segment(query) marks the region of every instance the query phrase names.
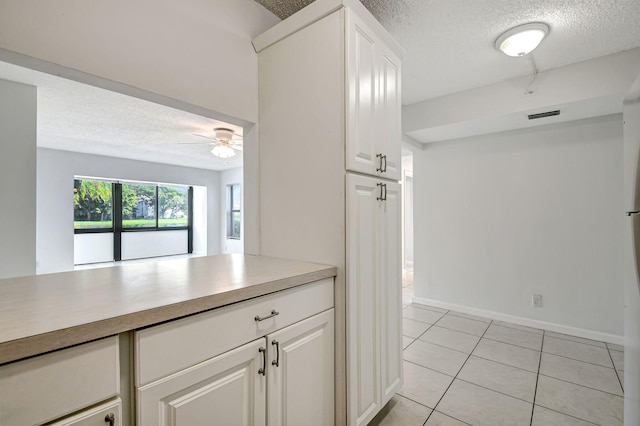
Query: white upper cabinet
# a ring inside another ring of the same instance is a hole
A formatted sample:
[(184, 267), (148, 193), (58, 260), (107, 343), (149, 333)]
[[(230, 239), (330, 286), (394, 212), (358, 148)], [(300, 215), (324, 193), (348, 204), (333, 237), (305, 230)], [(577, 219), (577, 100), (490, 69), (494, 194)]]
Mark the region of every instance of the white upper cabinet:
[(345, 14), (347, 21), (347, 109), (347, 170), (378, 176), (394, 180), (400, 179), (400, 85), (400, 61), (374, 34), (367, 26), (365, 22), (348, 9)]

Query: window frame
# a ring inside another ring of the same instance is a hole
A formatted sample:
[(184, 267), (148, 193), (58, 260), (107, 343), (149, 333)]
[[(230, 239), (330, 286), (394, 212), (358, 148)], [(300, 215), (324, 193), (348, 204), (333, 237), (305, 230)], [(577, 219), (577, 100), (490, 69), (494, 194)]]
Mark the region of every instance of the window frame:
[[(163, 184), (151, 182), (125, 181), (74, 176), (74, 180), (88, 180), (107, 182), (111, 182), (111, 218), (112, 226), (109, 228), (86, 228), (76, 229), (74, 223), (74, 234), (114, 233), (114, 244), (113, 248), (114, 260), (118, 261), (122, 260), (121, 256), (122, 250), (122, 233), (135, 232), (143, 232), (188, 231), (188, 244), (187, 251), (189, 254), (193, 253), (193, 186), (187, 186), (187, 226), (171, 226), (159, 227), (159, 187), (162, 186), (186, 186), (178, 184)], [(122, 206), (122, 184), (146, 184), (155, 186), (155, 226), (151, 227), (127, 228), (123, 227)]]
[(74, 234), (83, 234), (106, 233), (110, 233), (114, 232), (115, 226), (114, 203), (115, 205), (115, 184), (113, 181), (106, 179), (93, 178), (89, 178), (78, 176), (74, 176), (74, 181), (87, 181), (102, 182), (111, 183), (111, 227), (80, 228), (75, 228), (75, 206), (74, 209)]
[(240, 229), (239, 234), (237, 237), (233, 235), (233, 219), (234, 213), (239, 213), (241, 218), (242, 218), (242, 195), (240, 196), (239, 209), (233, 209), (234, 203), (234, 187), (238, 187), (241, 194), (242, 194), (242, 187), (240, 183), (234, 183), (232, 184), (227, 184), (226, 186), (227, 190), (226, 199), (227, 197), (226, 220), (227, 227), (226, 232), (226, 238), (234, 240), (240, 240), (242, 236), (242, 220), (240, 220)]

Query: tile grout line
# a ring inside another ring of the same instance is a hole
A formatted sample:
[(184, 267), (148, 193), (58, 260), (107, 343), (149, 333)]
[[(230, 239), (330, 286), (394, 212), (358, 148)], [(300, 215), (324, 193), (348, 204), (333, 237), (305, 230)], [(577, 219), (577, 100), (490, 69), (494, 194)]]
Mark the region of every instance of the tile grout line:
[[(515, 330), (526, 332), (531, 334), (540, 335), (546, 330), (542, 329), (538, 329), (531, 327), (508, 322), (500, 320), (496, 320), (501, 322), (499, 324), (494, 322), (493, 326), (494, 325)], [(518, 327), (516, 327), (512, 326), (514, 325)], [(524, 329), (524, 328), (528, 328), (529, 329)]]
[(591, 339), (583, 338), (579, 336), (575, 336), (567, 335), (566, 336), (578, 338), (579, 339), (591, 341), (597, 343), (602, 343), (606, 346), (602, 346), (590, 343), (586, 343), (585, 341), (578, 341), (563, 337), (559, 337), (559, 335), (563, 335), (560, 333), (552, 332), (557, 335), (551, 336), (548, 337), (553, 338), (554, 338), (575, 343), (578, 343), (591, 346), (597, 347), (605, 349), (608, 349), (607, 343), (603, 341), (599, 341)]
[[(492, 320), (487, 320), (489, 321), (473, 318), (469, 317), (474, 315), (469, 314), (459, 313), (463, 315), (461, 315), (454, 313), (450, 313), (453, 311), (449, 311), (448, 315), (455, 316), (453, 317), (459, 318), (466, 319), (486, 324), (490, 324)], [(464, 316), (467, 315), (469, 316)]]
[(541, 376), (549, 378), (555, 380), (570, 384), (595, 391), (622, 398), (625, 396), (616, 394), (600, 389), (573, 382), (572, 382), (568, 380), (555, 377), (544, 374), (538, 374)]
[[(452, 385), (455, 381), (457, 377), (460, 372), (464, 367), (468, 361), (473, 352), (477, 347), (489, 327), (493, 323), (493, 319), (491, 321), (476, 344), (471, 352), (458, 370), (456, 374), (451, 382), (434, 407), (432, 412), (424, 423), (426, 424), (433, 413), (437, 408), (440, 403), (449, 390)], [(449, 416), (453, 418), (455, 417)], [(447, 413), (442, 413), (445, 414)]]
[(581, 422), (585, 422), (594, 425), (599, 426), (601, 426), (596, 423), (591, 422), (591, 421), (580, 418), (557, 410), (557, 409), (550, 408), (543, 405), (538, 404), (534, 404), (551, 411), (561, 414), (561, 415), (573, 418), (574, 419), (580, 420)]
[(544, 346), (545, 332), (543, 329), (542, 338), (542, 343), (541, 347), (539, 360), (538, 371), (536, 375), (536, 384), (535, 384), (533, 400), (531, 414), (530, 422), (530, 426), (533, 426), (533, 418), (535, 409), (537, 394), (538, 383), (540, 375), (540, 370), (542, 358), (542, 350)]
[(512, 368), (525, 372), (533, 374), (537, 374), (536, 373), (535, 371), (528, 370), (524, 368), (516, 366), (492, 359), (488, 358), (475, 354), (470, 354), (473, 356), (479, 359), (480, 359), (498, 364), (508, 367)]
[[(610, 367), (595, 363), (574, 358), (568, 356), (562, 355), (556, 353), (548, 352), (541, 350), (542, 353), (546, 353), (546, 354), (563, 358), (595, 366), (597, 366), (605, 368), (614, 369), (615, 371), (615, 366), (612, 359), (611, 360), (613, 367)], [(611, 358), (611, 356), (609, 353), (609, 357)]]
[(444, 375), (451, 378), (453, 378), (455, 377), (448, 374), (442, 372), (429, 367), (427, 367), (416, 362), (404, 359), (403, 360), (403, 361), (428, 370)]
[[(459, 330), (454, 329), (443, 325), (439, 325), (436, 323), (440, 320), (433, 324), (432, 325), (442, 328), (452, 331), (458, 332), (464, 334), (473, 336), (478, 337), (482, 337), (486, 331), (486, 329), (483, 333), (482, 336)], [(487, 323), (482, 323), (485, 324), (489, 324)]]
[(540, 350), (533, 349), (530, 347), (528, 347), (516, 344), (495, 339), (496, 338), (487, 337), (485, 336), (484, 338), (492, 341), (507, 344), (513, 346), (519, 347), (520, 348), (527, 349), (538, 352), (541, 352), (541, 348)]
[[(419, 338), (414, 339), (416, 340), (420, 340), (420, 342), (425, 343), (431, 344), (439, 347), (451, 350), (457, 352), (467, 355), (469, 355), (469, 352), (456, 349), (437, 343), (429, 341), (426, 341)], [(423, 333), (421, 336), (425, 335)], [(479, 336), (474, 336), (477, 337)]]
[(624, 387), (620, 378), (620, 376), (612, 357), (611, 352), (611, 350), (605, 342), (605, 344), (607, 347), (607, 351), (611, 360), (612, 364), (613, 364), (613, 368), (616, 374), (616, 376), (621, 387), (623, 393), (624, 395)]
[[(478, 384), (464, 379), (456, 378), (459, 381), (464, 382), (477, 387), (502, 395), (506, 396), (513, 399), (527, 403), (532, 403), (533, 405), (533, 402), (505, 393), (501, 391), (496, 390), (483, 385)], [(534, 393), (534, 397), (535, 399), (535, 395)], [(534, 374), (536, 373), (531, 373)]]
[[(472, 424), (468, 423), (450, 415), (437, 411), (439, 413), (440, 414), (444, 416), (452, 419), (457, 421), (458, 422), (468, 426), (473, 426)], [(437, 410), (433, 409), (431, 413), (423, 425), (424, 426), (426, 426), (426, 424), (433, 413)]]

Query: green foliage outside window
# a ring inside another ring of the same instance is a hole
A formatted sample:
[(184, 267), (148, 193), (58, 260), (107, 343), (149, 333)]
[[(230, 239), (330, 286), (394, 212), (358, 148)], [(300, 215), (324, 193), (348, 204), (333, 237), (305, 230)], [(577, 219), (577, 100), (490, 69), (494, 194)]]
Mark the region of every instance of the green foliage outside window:
[[(153, 184), (137, 183), (122, 183), (121, 187), (122, 199), (121, 198), (122, 227), (126, 229), (135, 228), (145, 228), (188, 227), (188, 188), (176, 186), (162, 186)], [(113, 184), (105, 181), (77, 179), (74, 182), (74, 229), (92, 229), (113, 228), (112, 210)]]
[(112, 228), (112, 184), (109, 182), (93, 180), (82, 180), (76, 179), (74, 182), (74, 223), (75, 229), (98, 228)]

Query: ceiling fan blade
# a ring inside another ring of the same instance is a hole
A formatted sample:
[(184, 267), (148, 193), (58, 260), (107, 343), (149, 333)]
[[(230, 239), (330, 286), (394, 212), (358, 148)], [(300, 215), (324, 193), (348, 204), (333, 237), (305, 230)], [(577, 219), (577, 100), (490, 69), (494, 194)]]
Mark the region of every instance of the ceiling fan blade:
[(231, 144), (230, 146), (231, 148), (241, 152), (243, 151), (243, 147), (235, 144)]
[(211, 140), (215, 142), (219, 141), (215, 138), (210, 137), (205, 135), (197, 134), (193, 134), (191, 135), (195, 136)]
[(196, 142), (177, 142), (177, 144), (196, 145), (214, 144), (218, 142), (214, 141), (208, 142), (202, 141), (198, 141)]

